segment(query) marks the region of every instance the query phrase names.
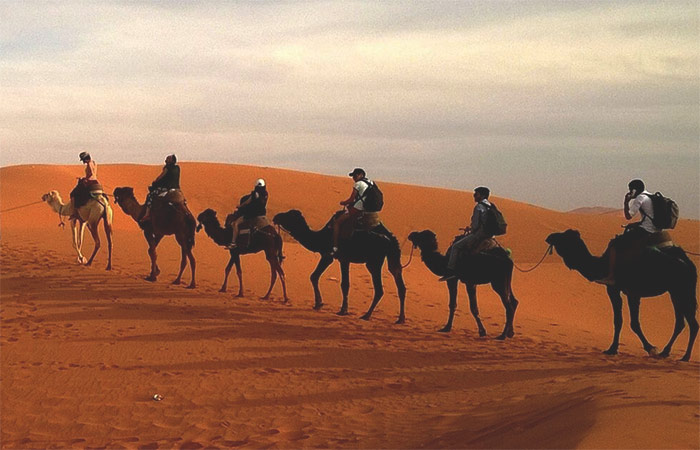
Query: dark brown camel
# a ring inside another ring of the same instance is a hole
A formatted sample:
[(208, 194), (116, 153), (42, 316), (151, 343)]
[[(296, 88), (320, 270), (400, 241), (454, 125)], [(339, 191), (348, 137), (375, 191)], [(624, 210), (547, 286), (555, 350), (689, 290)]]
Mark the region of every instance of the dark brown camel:
[[(233, 249), (229, 249), (230, 253), (230, 259), (225, 269), (224, 281), (219, 292), (226, 292), (228, 278), (233, 265), (235, 264), (239, 283), (238, 297), (243, 297), (243, 284), (240, 255), (257, 253), (263, 250), (270, 266), (271, 278), (269, 289), (262, 299), (268, 299), (279, 275), (283, 290), (284, 302), (288, 302), (285, 275), (281, 265), (283, 258), (282, 248), (283, 244), (282, 239), (273, 226), (269, 225), (250, 234), (250, 241), (246, 246), (239, 245)], [(217, 213), (212, 209), (206, 209), (197, 218), (198, 222), (197, 231), (204, 227), (206, 234), (218, 245), (225, 247), (231, 244), (234, 229), (229, 225), (222, 227), (217, 217)], [(242, 241), (239, 236), (238, 242)]]
[(318, 283), (323, 272), (328, 268), (335, 258), (339, 260), (342, 274), (341, 287), (343, 298), (342, 305), (338, 315), (348, 315), (349, 269), (350, 263), (363, 263), (371, 274), (374, 290), (374, 296), (368, 311), (360, 318), (368, 321), (384, 293), (381, 278), (381, 271), (385, 258), (396, 284), (400, 303), (399, 324), (405, 322), (405, 300), (406, 288), (402, 277), (401, 252), (397, 239), (381, 224), (370, 232), (366, 231), (355, 231), (352, 237), (341, 245), (341, 249), (335, 256), (331, 255), (333, 236), (332, 224), (336, 215), (319, 231), (312, 231), (299, 210), (292, 210), (274, 215), (273, 222), (289, 232), (303, 246), (309, 250), (321, 254), (321, 258), (310, 278), (314, 289), (315, 297), (314, 309), (320, 309), (323, 305)]
[(182, 275), (189, 259), (192, 276), (188, 289), (196, 287), (195, 276), (195, 259), (192, 253), (195, 242), (195, 219), (187, 207), (184, 196), (180, 190), (172, 190), (162, 198), (155, 198), (151, 208), (150, 219), (144, 223), (137, 221), (142, 216), (145, 205), (141, 205), (134, 196), (132, 187), (117, 187), (113, 193), (115, 203), (119, 205), (126, 214), (132, 217), (143, 231), (149, 246), (148, 252), (151, 260), (151, 274), (145, 279), (148, 281), (155, 281), (160, 272), (157, 263), (157, 256), (156, 249), (162, 238), (166, 235), (174, 235), (181, 248), (181, 261), (179, 273), (173, 284), (180, 284)]
[[(676, 339), (685, 326), (684, 321), (687, 321), (690, 332), (687, 350), (681, 361), (689, 361), (693, 345), (698, 333), (699, 326), (696, 319), (697, 301), (696, 293), (697, 279), (696, 267), (679, 246), (670, 246), (659, 249), (646, 249), (634, 263), (616, 269), (615, 284), (606, 286), (608, 295), (612, 304), (614, 316), (614, 335), (612, 344), (604, 353), (611, 355), (617, 354), (622, 323), (622, 303), (621, 292), (626, 294), (630, 312), (631, 328), (638, 336), (645, 350), (651, 355), (656, 355), (656, 348), (646, 340), (641, 328), (639, 318), (640, 298), (657, 296), (669, 291), (675, 314), (675, 326), (671, 339), (658, 356), (668, 357)], [(554, 247), (568, 268), (579, 272), (590, 281), (602, 280), (607, 277), (609, 268), (608, 250), (600, 257), (592, 256), (577, 230), (568, 230), (562, 233), (551, 233), (545, 241)]]
[[(514, 316), (519, 303), (513, 294), (511, 286), (513, 263), (506, 252), (499, 247), (491, 250), (459, 259), (456, 272), (457, 277), (447, 281), (449, 296), (449, 316), (447, 324), (438, 331), (443, 332), (451, 331), (457, 304), (457, 290), (459, 280), (465, 284), (470, 303), (470, 310), (478, 326), (479, 336), (486, 336), (486, 331), (480, 319), (477, 301), (476, 286), (480, 284), (491, 284), (492, 289), (499, 295), (506, 311), (506, 322), (502, 333), (496, 338), (500, 340), (514, 337)], [(446, 272), (448, 256), (439, 253), (436, 234), (429, 230), (410, 232), (408, 239), (421, 250), (421, 258), (430, 271), (439, 276), (443, 276)]]

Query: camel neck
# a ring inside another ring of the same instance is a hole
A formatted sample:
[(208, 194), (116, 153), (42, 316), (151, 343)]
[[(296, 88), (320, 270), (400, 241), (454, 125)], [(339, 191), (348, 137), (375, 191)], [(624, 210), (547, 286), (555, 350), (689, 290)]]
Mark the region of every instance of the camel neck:
[(425, 251), (421, 249), (421, 259), (429, 270), (435, 274), (441, 276), (445, 274), (447, 266), (447, 257), (435, 250), (429, 251)]
[(586, 278), (591, 281), (597, 280), (603, 278), (608, 272), (608, 260), (607, 253), (600, 257), (593, 256), (584, 243), (577, 253), (562, 255), (564, 262), (569, 268), (579, 272)]
[(123, 211), (130, 216), (136, 221), (138, 222), (139, 218), (141, 217), (144, 206), (139, 204), (135, 199), (127, 199), (123, 200), (119, 203)]
[(317, 231), (312, 230), (306, 225), (302, 228), (290, 233), (301, 245), (311, 251), (321, 253), (330, 249), (331, 239), (332, 241), (332, 234), (330, 230), (324, 229)]
[(218, 245), (227, 245), (231, 243), (233, 235), (233, 229), (227, 229), (222, 227), (216, 219), (204, 224), (204, 229), (208, 236)]

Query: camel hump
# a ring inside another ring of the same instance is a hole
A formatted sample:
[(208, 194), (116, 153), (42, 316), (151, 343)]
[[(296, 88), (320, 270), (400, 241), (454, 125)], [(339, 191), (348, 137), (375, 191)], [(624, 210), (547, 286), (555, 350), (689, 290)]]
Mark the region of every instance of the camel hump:
[(173, 205), (186, 205), (186, 199), (184, 195), (180, 189), (170, 189), (159, 193), (154, 196), (154, 202), (161, 202)]

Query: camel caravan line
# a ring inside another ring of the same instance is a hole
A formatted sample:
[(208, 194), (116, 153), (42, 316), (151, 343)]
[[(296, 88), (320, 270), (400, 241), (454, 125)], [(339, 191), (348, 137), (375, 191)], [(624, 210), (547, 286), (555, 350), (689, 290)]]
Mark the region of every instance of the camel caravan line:
[[(362, 169), (356, 169), (350, 174), (355, 182), (351, 196), (340, 204), (346, 208), (335, 213), (321, 229), (313, 231), (300, 211), (294, 209), (274, 215), (271, 225), (266, 218), (267, 190), (263, 179), (258, 180), (253, 191), (242, 198), (234, 213), (228, 215), (222, 225), (213, 209), (205, 209), (195, 219), (179, 186), (179, 168), (170, 154), (163, 172), (155, 181), (144, 204), (136, 200), (132, 187), (118, 187), (113, 190), (114, 202), (139, 225), (146, 239), (151, 265), (147, 281), (155, 282), (160, 272), (157, 262), (157, 246), (165, 236), (173, 235), (181, 249), (180, 269), (172, 284), (180, 284), (185, 269), (189, 263), (192, 278), (187, 288), (196, 288), (196, 264), (193, 252), (196, 233), (203, 228), (207, 236), (230, 253), (219, 292), (227, 292), (230, 271), (235, 264), (238, 281), (237, 297), (242, 297), (244, 286), (240, 255), (263, 252), (270, 268), (270, 285), (262, 299), (269, 299), (278, 278), (282, 286), (284, 303), (289, 301), (283, 267), (283, 241), (278, 230), (284, 230), (304, 248), (321, 256), (310, 277), (314, 298), (313, 309), (320, 310), (324, 305), (319, 283), (322, 274), (336, 260), (340, 263), (342, 303), (338, 315), (349, 315), (350, 264), (364, 264), (371, 277), (374, 292), (369, 308), (360, 318), (369, 320), (383, 296), (382, 271), (385, 261), (396, 286), (399, 300), (398, 325), (406, 322), (405, 305), (407, 289), (403, 278), (400, 241), (383, 224), (378, 214), (383, 205), (383, 197), (378, 186), (366, 177)], [(601, 257), (592, 256), (577, 230), (551, 233), (545, 242), (560, 255), (568, 268), (580, 272), (587, 280), (605, 285), (613, 310), (613, 342), (604, 353), (611, 355), (617, 354), (622, 323), (622, 293), (626, 296), (630, 311), (631, 328), (639, 338), (645, 351), (654, 356), (668, 357), (675, 341), (687, 323), (689, 330), (689, 339), (682, 361), (689, 361), (698, 332), (697, 311), (697, 269), (681, 247), (672, 243), (666, 231), (643, 234), (633, 230), (616, 237)], [(477, 301), (477, 285), (490, 285), (502, 302), (505, 314), (504, 328), (496, 339), (504, 340), (514, 337), (515, 317), (519, 302), (512, 289), (513, 262), (509, 253), (493, 237), (505, 233), (505, 220), (497, 207), (488, 201), (488, 188), (475, 188), (475, 206), (471, 224), (463, 235), (457, 236), (445, 254), (440, 253), (435, 233), (429, 230), (414, 231), (407, 235), (413, 249), (418, 249), (425, 267), (447, 285), (449, 312), (447, 323), (438, 332), (451, 332), (457, 305), (458, 284), (464, 284), (468, 295), (470, 311), (476, 323), (479, 336), (486, 336), (487, 332), (479, 316)], [(108, 271), (112, 266), (112, 210), (107, 195), (95, 190), (78, 207), (74, 198), (66, 205), (56, 190), (41, 197), (59, 216), (70, 217), (73, 244), (80, 264), (91, 265), (101, 246), (97, 225), (103, 222), (108, 244)], [(639, 320), (640, 298), (662, 295), (669, 292), (676, 318), (671, 339), (660, 352), (644, 337)], [(81, 254), (84, 226), (89, 229), (96, 245), (88, 260)], [(628, 219), (635, 213), (633, 200), (632, 191), (625, 198), (625, 214)], [(643, 245), (629, 246), (628, 242), (635, 233), (644, 237)], [(637, 202), (647, 209), (650, 205), (643, 199)], [(160, 180), (166, 180), (166, 187), (157, 185)], [(642, 226), (649, 215), (648, 211), (643, 216)]]

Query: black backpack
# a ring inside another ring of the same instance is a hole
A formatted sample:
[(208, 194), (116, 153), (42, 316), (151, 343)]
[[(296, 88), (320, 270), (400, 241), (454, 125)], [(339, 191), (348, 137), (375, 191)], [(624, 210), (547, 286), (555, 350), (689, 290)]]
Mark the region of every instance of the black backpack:
[(676, 226), (679, 216), (679, 209), (677, 204), (672, 199), (663, 196), (659, 191), (654, 194), (649, 196), (652, 202), (653, 212), (654, 215), (651, 222), (658, 228), (663, 229), (672, 229)]
[(360, 197), (363, 203), (364, 210), (368, 212), (378, 212), (382, 210), (384, 202), (383, 198), (383, 194), (377, 185), (377, 184), (366, 179), (362, 179), (360, 180), (367, 184), (367, 187), (364, 192)]
[(487, 207), (487, 211), (485, 216), (484, 231), (487, 235), (497, 236), (504, 235), (506, 232), (507, 224), (502, 213), (498, 210), (495, 204), (491, 203), (491, 205)]

